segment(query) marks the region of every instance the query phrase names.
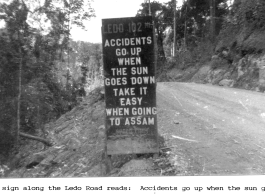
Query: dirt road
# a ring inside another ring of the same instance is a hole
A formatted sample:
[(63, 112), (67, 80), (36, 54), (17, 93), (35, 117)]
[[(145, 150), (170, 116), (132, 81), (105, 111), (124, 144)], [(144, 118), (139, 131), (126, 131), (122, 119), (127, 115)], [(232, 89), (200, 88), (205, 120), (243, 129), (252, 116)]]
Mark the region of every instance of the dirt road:
[(202, 85), (190, 83), (158, 83), (157, 88), (158, 122), (158, 126), (160, 134), (165, 140), (166, 145), (163, 150), (168, 150), (171, 162), (176, 168), (179, 175), (240, 175), (265, 174), (265, 95), (257, 92), (207, 85)]

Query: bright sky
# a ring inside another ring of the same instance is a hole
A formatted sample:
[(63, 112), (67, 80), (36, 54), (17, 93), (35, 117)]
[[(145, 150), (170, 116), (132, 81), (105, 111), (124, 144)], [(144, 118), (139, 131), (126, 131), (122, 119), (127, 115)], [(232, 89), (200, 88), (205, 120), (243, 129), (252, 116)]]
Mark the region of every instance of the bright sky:
[[(102, 42), (101, 37), (101, 27), (102, 19), (109, 18), (133, 17), (137, 14), (137, 12), (141, 7), (141, 3), (144, 3), (144, 0), (94, 0), (93, 4), (92, 2), (92, 6), (94, 9), (96, 14), (96, 18), (91, 19), (91, 21), (90, 21), (85, 24), (88, 31), (84, 31), (76, 28), (72, 30), (72, 38), (75, 40), (88, 41), (86, 42), (98, 43)], [(156, 0), (161, 3), (169, 2), (171, 0)], [(178, 6), (182, 4), (182, 0), (177, 0), (178, 4)], [(152, 3), (153, 0), (151, 0)]]

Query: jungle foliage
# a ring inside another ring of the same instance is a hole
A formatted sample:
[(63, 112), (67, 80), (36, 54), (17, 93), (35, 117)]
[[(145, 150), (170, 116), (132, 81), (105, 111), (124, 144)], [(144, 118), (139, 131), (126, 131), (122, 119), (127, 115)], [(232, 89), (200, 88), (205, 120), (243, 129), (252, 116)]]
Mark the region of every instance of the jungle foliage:
[[(32, 137), (45, 139), (44, 124), (59, 117), (64, 113), (72, 109), (79, 101), (81, 97), (85, 95), (85, 91), (84, 87), (88, 84), (87, 79), (87, 74), (91, 72), (98, 72), (100, 67), (100, 45), (96, 44), (81, 42), (75, 42), (70, 39), (71, 27), (75, 25), (79, 27), (84, 28), (83, 22), (95, 16), (94, 10), (90, 6), (89, 1), (79, 0), (71, 1), (63, 0), (59, 1), (51, 0), (45, 0), (42, 6), (37, 1), (29, 0), (13, 0), (0, 4), (0, 20), (5, 22), (5, 26), (0, 31), (0, 112), (0, 142), (1, 154), (7, 154), (14, 145), (19, 146), (20, 137)], [(90, 63), (90, 55), (97, 55), (97, 63)]]

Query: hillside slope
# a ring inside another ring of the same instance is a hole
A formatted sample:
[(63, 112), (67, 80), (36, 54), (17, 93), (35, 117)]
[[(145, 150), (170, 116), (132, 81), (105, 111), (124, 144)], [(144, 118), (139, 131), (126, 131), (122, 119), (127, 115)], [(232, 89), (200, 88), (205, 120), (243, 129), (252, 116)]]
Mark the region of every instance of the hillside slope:
[(49, 133), (48, 137), (53, 140), (54, 145), (52, 147), (46, 148), (40, 143), (32, 140), (29, 145), (25, 145), (20, 149), (20, 153), (15, 156), (9, 166), (14, 169), (6, 177), (74, 177), (97, 176), (104, 175), (106, 170), (104, 159), (104, 142), (105, 138), (104, 117), (104, 96), (99, 88), (90, 94), (81, 104), (62, 116), (57, 121), (49, 123), (45, 126), (45, 130)]
[[(234, 49), (231, 45), (225, 45), (221, 43), (216, 48), (205, 53), (206, 57), (196, 59), (192, 59), (196, 53), (191, 55), (189, 60), (182, 61), (177, 58), (168, 60), (166, 67), (161, 72), (158, 77), (158, 81), (174, 81), (185, 82), (206, 83), (210, 83), (216, 85), (225, 86), (263, 92), (265, 91), (265, 48), (259, 48), (260, 44), (253, 44), (262, 38), (261, 35), (255, 38), (251, 38), (253, 43), (249, 45), (248, 50), (244, 50), (248, 47), (245, 45), (236, 51)], [(252, 34), (253, 36), (256, 32), (254, 30)], [(167, 65), (171, 63), (174, 65), (169, 66)], [(264, 33), (262, 37), (265, 38)], [(250, 38), (246, 38), (247, 41)]]
[[(10, 178), (63, 177), (90, 177), (113, 176), (159, 176), (162, 169), (164, 174), (172, 171), (170, 164), (164, 153), (154, 158), (153, 154), (135, 155), (116, 155), (109, 158), (106, 154), (106, 149), (105, 114), (104, 92), (103, 88), (96, 88), (77, 106), (70, 111), (63, 115), (57, 120), (45, 125), (45, 131), (49, 133), (47, 138), (53, 141), (53, 146), (47, 148), (42, 143), (35, 141), (30, 141), (21, 147), (18, 154), (11, 157), (9, 163), (0, 165), (0, 178)], [(163, 146), (163, 140), (160, 140), (160, 146)]]

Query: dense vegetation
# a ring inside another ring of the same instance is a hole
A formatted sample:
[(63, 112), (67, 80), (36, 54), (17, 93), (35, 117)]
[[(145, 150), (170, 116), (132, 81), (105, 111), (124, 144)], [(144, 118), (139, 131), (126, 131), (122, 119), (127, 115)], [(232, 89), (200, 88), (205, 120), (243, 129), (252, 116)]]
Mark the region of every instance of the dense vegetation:
[[(191, 50), (195, 48), (200, 43), (210, 38), (211, 34), (210, 33), (211, 24), (210, 17), (211, 19), (210, 10), (210, 0), (186, 0), (181, 7), (177, 8), (176, 15), (176, 33), (177, 51), (190, 49)], [(156, 1), (151, 3), (151, 8), (152, 14), (155, 19), (155, 26), (157, 34), (158, 52), (160, 58), (171, 56), (171, 52), (170, 49), (172, 48), (173, 40), (173, 35), (174, 27), (173, 23), (174, 13), (174, 1), (172, 0), (165, 4), (162, 4)], [(215, 29), (214, 36), (218, 35), (224, 20), (224, 17), (229, 11), (228, 5), (226, 0), (215, 0)], [(148, 5), (145, 3), (142, 4), (142, 9), (139, 10), (137, 15), (148, 15)]]
[(45, 144), (50, 145), (49, 141), (44, 139), (47, 132), (42, 131), (44, 124), (57, 118), (77, 105), (81, 97), (85, 95), (86, 86), (90, 84), (99, 77), (101, 62), (101, 53), (100, 44), (96, 44), (81, 42), (75, 42), (70, 39), (70, 35), (71, 27), (75, 25), (83, 28), (83, 22), (94, 16), (94, 11), (87, 2), (82, 0), (68, 1), (60, 1), (46, 0), (43, 5), (39, 5), (37, 1), (25, 0), (14, 0), (8, 3), (0, 3), (0, 19), (5, 20), (5, 27), (0, 30), (0, 108), (1, 112), (0, 119), (0, 145), (2, 154), (7, 154), (14, 144), (19, 147), (19, 139), (21, 136), (35, 139), (41, 141)]
[[(173, 23), (174, 13), (174, 1), (172, 0), (167, 3), (162, 4), (157, 1), (151, 2), (151, 10), (154, 18), (157, 37), (158, 53), (158, 60), (162, 60), (158, 67), (162, 71), (166, 69), (174, 67), (185, 68), (189, 66), (204, 64), (211, 60), (211, 56), (218, 55), (223, 51), (229, 52), (229, 59), (224, 63), (232, 64), (232, 62), (245, 55), (251, 53), (260, 53), (264, 51), (264, 38), (263, 34), (264, 28), (264, 13), (265, 5), (264, 1), (260, 0), (251, 1), (243, 0), (186, 0), (181, 7), (176, 8), (176, 50), (175, 57), (172, 59), (172, 53), (174, 33), (174, 27)], [(148, 3), (143, 3), (141, 8), (136, 15), (148, 15), (149, 9)], [(165, 57), (167, 58), (167, 62), (165, 63)]]
[[(24, 137), (38, 140), (49, 146), (49, 140), (45, 140), (44, 124), (59, 117), (64, 113), (72, 109), (82, 98), (95, 82), (100, 82), (102, 64), (101, 59), (101, 44), (95, 44), (71, 40), (71, 29), (74, 25), (84, 29), (83, 22), (96, 15), (88, 0), (44, 0), (43, 6), (34, 0), (11, 0), (0, 4), (0, 20), (5, 22), (5, 26), (0, 31), (0, 108), (1, 112), (0, 119), (0, 140), (1, 154), (7, 154), (14, 145), (16, 150), (20, 147), (19, 137)], [(177, 66), (181, 68), (198, 64), (202, 64), (210, 60), (212, 56), (228, 50), (231, 54), (227, 59), (227, 63), (232, 63), (238, 55), (243, 56), (249, 53), (260, 53), (264, 51), (265, 40), (263, 35), (265, 18), (265, 2), (261, 0), (186, 0), (181, 7), (176, 8), (176, 29), (173, 23), (175, 5), (174, 0), (170, 0), (164, 4), (151, 0), (151, 12), (153, 16), (157, 42), (158, 66), (158, 72)], [(143, 3), (135, 16), (149, 15), (149, 7), (147, 3)], [(176, 53), (172, 58), (173, 31), (176, 30)]]

